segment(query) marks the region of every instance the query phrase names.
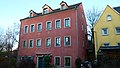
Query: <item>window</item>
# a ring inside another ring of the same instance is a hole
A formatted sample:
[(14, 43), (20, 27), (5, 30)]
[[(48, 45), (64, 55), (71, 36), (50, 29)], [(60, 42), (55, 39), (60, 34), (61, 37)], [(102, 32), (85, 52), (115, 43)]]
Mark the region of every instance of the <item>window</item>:
[(34, 27), (35, 29), (34, 25), (31, 25), (30, 32), (34, 32)]
[(65, 18), (64, 21), (64, 27), (70, 27), (70, 18)]
[(39, 23), (37, 28), (38, 32), (42, 31), (42, 25), (43, 24)]
[(33, 12), (30, 12), (30, 17), (33, 17)]
[(21, 60), (25, 60), (25, 57), (23, 56), (22, 55)]
[(32, 56), (28, 56), (29, 61), (30, 60), (33, 60), (35, 58)]
[(66, 46), (70, 46), (70, 44), (71, 40), (69, 36), (68, 37), (64, 37), (64, 45)]
[(111, 15), (107, 15), (107, 21), (111, 21), (112, 20), (112, 16)]
[(60, 57), (59, 56), (55, 56), (54, 59), (54, 65), (56, 66), (60, 66)]
[(102, 35), (108, 35), (108, 28), (102, 28)]
[(116, 27), (116, 34), (120, 34), (120, 27)]
[(55, 25), (56, 29), (62, 28), (61, 27), (61, 21), (60, 20), (56, 20), (55, 23), (56, 27)]
[(23, 48), (26, 48), (26, 41), (23, 41)]
[(33, 46), (34, 41), (33, 40), (29, 40), (29, 47), (32, 48)]
[(71, 65), (71, 57), (69, 56), (65, 56), (64, 59), (65, 66), (70, 67)]
[(84, 25), (82, 23), (82, 29), (84, 32)]
[(36, 46), (38, 49), (41, 45), (41, 39), (37, 39), (36, 42)]
[(47, 9), (46, 7), (43, 11), (43, 14), (45, 14), (49, 13), (48, 7)]
[(103, 46), (109, 46), (111, 44), (107, 43), (103, 43)]
[(63, 5), (65, 4), (61, 5), (61, 10), (64, 10), (65, 9), (65, 5)]
[(24, 33), (28, 33), (28, 26), (25, 26), (24, 29)]
[(120, 42), (116, 44), (118, 45), (119, 46), (120, 46)]
[(51, 30), (52, 28), (52, 23), (51, 22), (47, 22), (46, 28), (47, 30)]
[(51, 40), (52, 39), (48, 38), (46, 40), (46, 47), (50, 47), (51, 45)]
[(61, 45), (61, 38), (60, 37), (56, 37), (55, 40), (55, 46), (58, 47)]

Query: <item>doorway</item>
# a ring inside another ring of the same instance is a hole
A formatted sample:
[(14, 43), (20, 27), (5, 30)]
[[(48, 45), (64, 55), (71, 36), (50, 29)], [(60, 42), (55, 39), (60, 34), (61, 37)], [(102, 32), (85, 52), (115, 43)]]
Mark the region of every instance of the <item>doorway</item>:
[(44, 58), (42, 57), (38, 57), (38, 68), (44, 68)]

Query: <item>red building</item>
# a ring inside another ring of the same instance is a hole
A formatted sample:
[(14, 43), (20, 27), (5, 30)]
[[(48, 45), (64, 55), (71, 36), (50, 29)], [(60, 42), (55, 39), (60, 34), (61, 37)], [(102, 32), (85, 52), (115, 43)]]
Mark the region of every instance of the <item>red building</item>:
[(19, 51), (18, 56), (23, 59), (24, 59), (25, 56), (27, 56), (31, 59), (33, 59), (36, 64), (37, 68), (43, 67), (42, 66), (41, 64), (45, 62), (44, 61), (40, 61), (45, 57), (42, 56), (50, 55), (52, 60), (51, 64), (57, 66), (64, 67), (68, 67), (75, 68), (75, 62), (77, 58), (81, 58), (79, 59), (84, 60), (86, 59), (87, 40), (87, 35), (86, 37), (87, 31), (87, 26), (85, 17), (83, 8), (82, 3), (80, 3), (68, 6), (66, 2), (62, 1), (60, 4), (61, 7), (58, 8), (53, 10), (50, 6), (46, 5), (46, 4), (42, 7), (43, 11), (42, 13), (37, 13), (32, 10), (30, 12), (30, 16), (20, 20), (21, 22), (20, 35), (19, 40)]

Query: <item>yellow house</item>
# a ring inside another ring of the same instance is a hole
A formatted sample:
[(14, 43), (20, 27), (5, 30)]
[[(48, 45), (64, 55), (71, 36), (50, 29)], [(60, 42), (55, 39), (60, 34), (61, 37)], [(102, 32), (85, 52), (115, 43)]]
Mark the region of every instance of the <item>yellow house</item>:
[(120, 5), (119, 7), (111, 8), (108, 4), (107, 6), (101, 15), (99, 19), (94, 26), (94, 37), (95, 49), (95, 53), (97, 56), (97, 51), (99, 50), (100, 46), (106, 46), (104, 47), (111, 46), (120, 46)]

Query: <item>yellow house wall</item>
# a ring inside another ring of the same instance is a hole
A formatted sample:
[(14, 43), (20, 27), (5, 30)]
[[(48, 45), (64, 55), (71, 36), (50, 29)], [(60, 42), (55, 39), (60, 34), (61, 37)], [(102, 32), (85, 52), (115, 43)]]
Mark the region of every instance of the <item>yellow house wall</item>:
[[(119, 14), (115, 12), (116, 11), (111, 8), (112, 7), (107, 6), (101, 16), (97, 23), (95, 24), (94, 29), (94, 36), (95, 48), (95, 52), (97, 55), (97, 52), (100, 47), (101, 45), (102, 47), (102, 44), (106, 42), (110, 44), (110, 46), (114, 46), (117, 45), (118, 42), (120, 42), (120, 34), (116, 34), (115, 27), (120, 27), (120, 15)], [(102, 33), (102, 28), (108, 28), (108, 35), (107, 36), (103, 36)], [(107, 15), (111, 15), (112, 16), (112, 20), (111, 21), (107, 21), (106, 17)]]

